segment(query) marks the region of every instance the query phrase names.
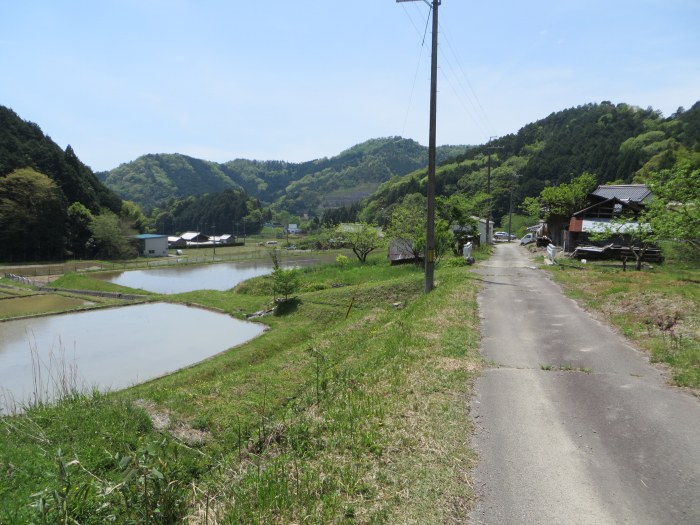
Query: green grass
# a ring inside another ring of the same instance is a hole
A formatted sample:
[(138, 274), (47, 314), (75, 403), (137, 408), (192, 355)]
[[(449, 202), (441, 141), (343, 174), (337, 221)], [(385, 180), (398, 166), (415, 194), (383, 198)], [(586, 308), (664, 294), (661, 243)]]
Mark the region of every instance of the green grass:
[(667, 264), (640, 271), (622, 271), (621, 267), (602, 262), (584, 265), (574, 261), (567, 261), (561, 267), (550, 267), (551, 274), (566, 290), (570, 296), (582, 302), (586, 307), (600, 312), (627, 337), (649, 353), (653, 361), (669, 364), (674, 384), (700, 389), (700, 285), (700, 269), (689, 265)]
[[(138, 501), (143, 487), (143, 477), (129, 477), (134, 461), (125, 462), (124, 458), (138, 462), (143, 472), (158, 467), (168, 482), (179, 487), (184, 498), (186, 484), (205, 471), (206, 463), (200, 456), (169, 438), (153, 431), (150, 419), (145, 412), (129, 403), (96, 393), (87, 396), (73, 395), (54, 405), (32, 407), (23, 416), (0, 418), (0, 470), (4, 479), (0, 486), (0, 524), (29, 523), (67, 523), (98, 524), (110, 522), (114, 508), (124, 507), (127, 501), (134, 509), (123, 508), (116, 523), (127, 523), (140, 512), (155, 513), (165, 511), (165, 506), (176, 504), (175, 499), (165, 497), (162, 482), (157, 489), (150, 491), (154, 496), (148, 504)], [(143, 451), (153, 450), (151, 457)]]
[[(466, 474), (474, 459), (466, 444), (470, 426), (466, 404), (471, 383), (481, 364), (478, 349), (477, 283), (465, 267), (440, 264), (436, 271), (436, 289), (427, 296), (422, 293), (423, 273), (412, 266), (389, 267), (379, 256), (367, 265), (330, 266), (303, 272), (304, 287), (281, 315), (270, 315), (261, 319), (271, 330), (247, 344), (175, 374), (112, 395), (79, 396), (0, 420), (0, 474), (7, 474), (0, 490), (0, 523), (34, 522), (63, 523), (72, 517), (82, 523), (112, 522), (117, 523), (174, 523), (191, 514), (201, 523), (243, 523), (442, 523), (461, 519), (472, 503)], [(263, 277), (235, 291), (201, 291), (171, 296), (168, 300), (216, 308), (238, 317), (271, 306), (272, 299)], [(156, 432), (146, 414), (167, 416), (166, 428)]]
[(142, 290), (137, 290), (98, 279), (93, 274), (76, 273), (72, 272), (63, 275), (51, 283), (51, 287), (74, 290), (85, 290), (92, 291), (139, 294), (149, 295), (152, 293)]

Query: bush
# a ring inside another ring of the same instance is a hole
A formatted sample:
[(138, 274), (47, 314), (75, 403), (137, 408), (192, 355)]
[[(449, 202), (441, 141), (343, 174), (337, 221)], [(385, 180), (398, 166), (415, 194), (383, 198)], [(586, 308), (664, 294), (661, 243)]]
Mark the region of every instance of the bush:
[(274, 298), (276, 299), (278, 294), (283, 295), (285, 301), (289, 299), (289, 295), (295, 293), (300, 288), (301, 282), (300, 273), (298, 269), (283, 269), (278, 267), (271, 274)]

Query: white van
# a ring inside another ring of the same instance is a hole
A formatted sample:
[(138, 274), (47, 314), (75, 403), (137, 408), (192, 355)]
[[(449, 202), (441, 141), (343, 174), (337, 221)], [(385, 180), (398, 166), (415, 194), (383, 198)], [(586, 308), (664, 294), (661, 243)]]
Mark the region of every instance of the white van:
[(536, 237), (535, 234), (531, 233), (527, 233), (526, 235), (522, 237), (520, 241), (520, 245), (526, 245), (532, 243), (536, 241)]

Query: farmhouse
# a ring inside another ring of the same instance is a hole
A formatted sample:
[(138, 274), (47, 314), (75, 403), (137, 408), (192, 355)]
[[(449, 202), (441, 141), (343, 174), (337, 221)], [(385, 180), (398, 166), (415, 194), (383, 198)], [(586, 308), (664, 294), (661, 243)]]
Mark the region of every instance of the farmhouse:
[(171, 248), (175, 248), (184, 247), (187, 245), (187, 241), (181, 237), (175, 236), (168, 236), (168, 246)]
[(181, 235), (181, 239), (184, 239), (187, 245), (195, 245), (203, 243), (207, 243), (210, 239), (208, 236), (199, 232), (186, 232)]
[[(489, 244), (486, 237), (487, 225), (488, 220), (473, 216), (471, 217), (472, 223), (470, 224), (463, 225), (451, 224), (450, 229), (456, 242), (462, 245), (468, 242), (472, 242), (474, 246)], [(493, 240), (493, 222), (490, 222), (489, 237)]]
[(621, 234), (638, 227), (637, 217), (644, 207), (653, 197), (648, 187), (644, 185), (610, 185), (608, 186), (600, 186), (589, 195), (589, 205), (585, 208), (574, 213), (569, 222), (568, 229), (568, 242), (567, 251), (572, 251), (582, 244), (589, 244), (588, 235), (593, 232), (603, 231), (613, 220), (623, 217), (633, 218), (619, 230)]
[(217, 244), (233, 244), (236, 240), (235, 236), (234, 236), (230, 234), (222, 234), (224, 235), (214, 237), (214, 243)]
[(417, 256), (413, 249), (412, 243), (410, 241), (403, 239), (392, 239), (389, 241), (388, 252), (388, 258), (391, 265), (402, 264), (412, 262), (417, 262), (421, 260), (422, 256)]

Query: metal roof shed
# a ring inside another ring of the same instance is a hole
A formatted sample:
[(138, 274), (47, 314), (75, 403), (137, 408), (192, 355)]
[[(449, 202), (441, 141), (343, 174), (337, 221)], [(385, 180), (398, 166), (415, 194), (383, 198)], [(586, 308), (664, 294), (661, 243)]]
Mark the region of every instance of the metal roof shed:
[(139, 241), (141, 255), (145, 257), (166, 257), (168, 254), (168, 235), (150, 234), (140, 234), (132, 236)]

